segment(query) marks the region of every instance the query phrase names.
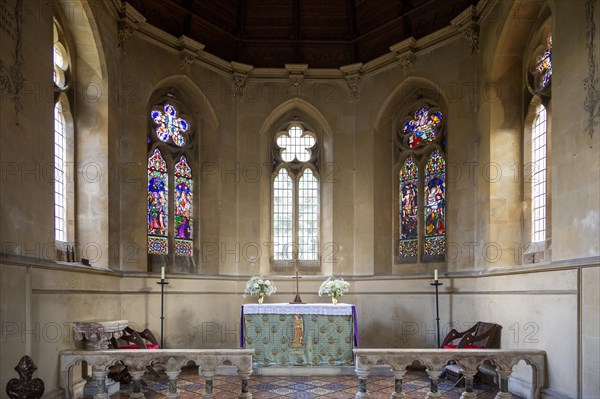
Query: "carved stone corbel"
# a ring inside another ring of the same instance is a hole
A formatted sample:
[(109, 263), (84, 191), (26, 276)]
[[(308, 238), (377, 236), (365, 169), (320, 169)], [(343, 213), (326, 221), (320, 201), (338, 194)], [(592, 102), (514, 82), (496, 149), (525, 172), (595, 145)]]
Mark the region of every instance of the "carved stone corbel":
[(146, 21), (146, 18), (128, 3), (124, 1), (120, 14), (120, 18), (117, 24), (117, 44), (118, 48), (124, 51), (126, 42), (131, 35), (133, 35), (138, 26)]
[(390, 47), (390, 50), (395, 53), (399, 63), (401, 67), (402, 66), (404, 73), (410, 73), (414, 72), (415, 62), (416, 61), (415, 48), (416, 40), (412, 37)]
[(309, 68), (307, 64), (286, 64), (285, 67), (289, 73), (289, 84), (290, 94), (296, 96), (300, 96), (302, 93), (302, 88), (304, 76), (305, 71)]
[(178, 40), (178, 47), (180, 51), (180, 70), (184, 73), (189, 74), (191, 70), (191, 66), (193, 63), (203, 50), (205, 46), (198, 42), (183, 35)]
[(344, 73), (344, 77), (354, 101), (358, 101), (359, 97), (360, 85), (360, 70), (363, 64), (361, 63), (357, 63), (352, 65), (344, 66), (340, 67), (340, 70)]
[(478, 53), (479, 49), (479, 34), (480, 30), (479, 21), (479, 15), (476, 7), (471, 6), (450, 22), (451, 24), (457, 28), (468, 41), (471, 49), (471, 54), (474, 55)]
[(244, 95), (244, 91), (247, 82), (248, 74), (252, 71), (253, 67), (249, 65), (237, 62), (230, 62), (233, 69), (232, 81), (233, 87), (234, 99), (242, 99)]

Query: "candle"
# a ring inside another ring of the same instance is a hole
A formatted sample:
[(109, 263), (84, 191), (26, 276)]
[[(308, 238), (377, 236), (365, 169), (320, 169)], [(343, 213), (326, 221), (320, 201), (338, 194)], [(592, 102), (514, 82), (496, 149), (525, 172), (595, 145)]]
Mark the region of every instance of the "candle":
[(437, 281), (438, 281), (438, 271), (436, 268), (434, 271), (434, 280)]
[(163, 267), (165, 266), (161, 267), (161, 280), (164, 280), (165, 278), (165, 267)]

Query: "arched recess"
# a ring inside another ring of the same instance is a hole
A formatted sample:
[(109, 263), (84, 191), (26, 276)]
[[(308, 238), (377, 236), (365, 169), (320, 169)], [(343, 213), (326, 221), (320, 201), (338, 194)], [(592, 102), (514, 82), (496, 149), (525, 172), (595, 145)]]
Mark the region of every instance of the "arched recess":
[[(174, 179), (173, 170), (174, 165), (183, 154), (191, 168), (193, 189), (193, 256), (188, 258), (174, 257), (171, 252), (167, 258), (150, 260), (153, 256), (148, 256), (147, 271), (159, 272), (161, 266), (166, 266), (168, 272), (207, 274), (219, 274), (218, 264), (203, 263), (202, 249), (206, 247), (203, 242), (215, 243), (219, 240), (219, 199), (219, 179), (205, 179), (203, 168), (218, 165), (220, 144), (218, 132), (219, 122), (213, 106), (199, 87), (185, 75), (174, 75), (161, 80), (154, 85), (146, 99), (146, 108), (143, 125), (148, 133), (154, 128), (150, 119), (150, 112), (159, 105), (168, 102), (175, 106), (178, 113), (182, 115), (191, 126), (193, 137), (190, 135), (190, 145), (167, 154), (167, 144), (158, 142), (152, 144), (152, 149), (160, 148), (168, 165), (169, 179)], [(140, 227), (140, 234), (135, 235), (143, 254), (147, 248), (146, 225), (145, 220), (136, 222)], [(135, 201), (142, 209), (146, 209), (147, 203), (145, 184), (139, 186), (139, 192), (135, 196)], [(136, 151), (142, 158), (139, 162), (146, 165), (148, 156), (147, 151)], [(139, 141), (139, 146), (145, 149), (146, 142)], [(150, 137), (147, 133), (142, 137)]]
[(398, 179), (401, 164), (407, 157), (399, 151), (396, 141), (400, 122), (420, 104), (427, 104), (440, 110), (446, 119), (448, 109), (447, 102), (438, 86), (434, 82), (422, 77), (414, 76), (406, 79), (386, 98), (374, 122), (373, 166), (375, 183), (373, 193), (373, 203), (375, 231), (373, 237), (375, 274), (407, 274), (423, 271), (418, 262), (412, 263), (397, 264), (398, 225), (399, 205), (398, 200), (399, 196)]
[(497, 46), (491, 62), (489, 81), (493, 82), (495, 93), (493, 102), (488, 92), (487, 99), (481, 101), (480, 113), (489, 115), (489, 143), (485, 137), (481, 143), (480, 161), (482, 176), (478, 184), (479, 198), (489, 198), (488, 203), (481, 203), (479, 242), (490, 251), (476, 251), (476, 263), (482, 267), (510, 266), (521, 262), (521, 253), (528, 248), (526, 237), (523, 236), (524, 200), (523, 185), (524, 171), (523, 144), (523, 134), (525, 127), (525, 118), (532, 96), (527, 90), (527, 81), (525, 73), (530, 56), (531, 37), (543, 22), (548, 20), (552, 14), (550, 3), (544, 1), (530, 2), (515, 0), (502, 27)]
[[(311, 127), (321, 144), (320, 149), (321, 203), (321, 241), (320, 245), (321, 259), (320, 274), (329, 275), (335, 272), (337, 250), (334, 243), (333, 234), (333, 193), (335, 178), (333, 174), (333, 131), (329, 122), (315, 106), (305, 100), (296, 97), (283, 102), (273, 109), (265, 119), (260, 129), (261, 164), (269, 165), (271, 160), (272, 142), (275, 133), (283, 126), (293, 120), (298, 120)], [(267, 243), (271, 241), (271, 178), (262, 178), (260, 182), (260, 242)], [(260, 263), (260, 273), (267, 274), (272, 272), (267, 248), (263, 248)], [(265, 174), (270, 177), (272, 172), (269, 168)]]
[(118, 216), (114, 216), (110, 211), (111, 207), (109, 170), (111, 157), (110, 142), (110, 124), (108, 76), (104, 49), (99, 28), (96, 22), (106, 11), (103, 4), (81, 0), (70, 1), (59, 0), (54, 3), (55, 18), (61, 23), (70, 53), (71, 68), (70, 75), (74, 86), (68, 92), (68, 100), (71, 106), (74, 146), (72, 157), (72, 173), (75, 189), (73, 195), (74, 211), (72, 217), (74, 227), (72, 236), (75, 243), (75, 259), (86, 258), (96, 267), (108, 267), (110, 262), (109, 250), (110, 230)]

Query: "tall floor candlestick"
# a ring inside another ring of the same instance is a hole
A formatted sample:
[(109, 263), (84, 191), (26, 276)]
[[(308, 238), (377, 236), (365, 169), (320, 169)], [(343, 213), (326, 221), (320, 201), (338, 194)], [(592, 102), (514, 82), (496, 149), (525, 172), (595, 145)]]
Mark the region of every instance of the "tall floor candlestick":
[(161, 278), (159, 282), (157, 282), (161, 287), (161, 313), (160, 320), (161, 318), (160, 337), (160, 349), (164, 349), (163, 341), (164, 329), (164, 293), (165, 285), (169, 284), (169, 282), (165, 281), (164, 274), (164, 267), (161, 271)]
[(440, 348), (440, 328), (439, 319), (440, 321), (439, 312), (439, 289), (438, 291), (439, 286), (443, 285), (443, 283), (441, 283), (436, 279), (435, 278), (434, 283), (430, 283), (430, 285), (435, 286), (435, 290), (436, 310), (436, 314), (437, 336), (437, 348)]

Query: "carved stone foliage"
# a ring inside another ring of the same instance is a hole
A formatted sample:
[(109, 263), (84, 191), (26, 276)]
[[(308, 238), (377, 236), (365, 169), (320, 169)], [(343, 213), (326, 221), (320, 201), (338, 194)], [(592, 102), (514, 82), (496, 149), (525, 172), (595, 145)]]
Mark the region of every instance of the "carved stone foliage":
[(31, 358), (28, 356), (23, 356), (20, 360), (15, 369), (19, 375), (19, 379), (12, 379), (7, 383), (6, 390), (9, 398), (14, 399), (39, 399), (43, 395), (45, 387), (44, 386), (44, 382), (38, 378), (32, 379), (33, 374), (37, 369)]

